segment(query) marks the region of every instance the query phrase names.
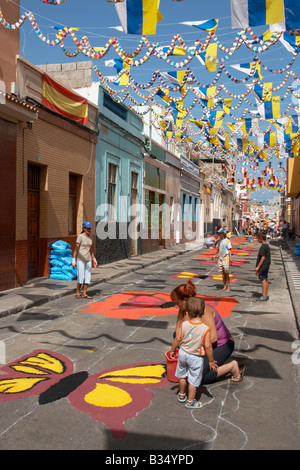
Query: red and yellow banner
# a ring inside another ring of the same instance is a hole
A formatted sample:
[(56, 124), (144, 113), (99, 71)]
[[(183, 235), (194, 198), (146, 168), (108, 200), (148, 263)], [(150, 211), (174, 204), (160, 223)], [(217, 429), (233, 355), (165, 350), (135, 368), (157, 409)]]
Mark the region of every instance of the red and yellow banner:
[(86, 99), (74, 93), (60, 85), (44, 73), (43, 78), (43, 105), (66, 117), (84, 125), (87, 123), (88, 117), (88, 103)]

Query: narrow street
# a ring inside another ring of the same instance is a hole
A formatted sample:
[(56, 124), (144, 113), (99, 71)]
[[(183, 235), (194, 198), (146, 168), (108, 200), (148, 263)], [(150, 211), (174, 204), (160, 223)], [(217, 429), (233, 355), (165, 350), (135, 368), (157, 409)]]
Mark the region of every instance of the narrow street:
[[(298, 333), (284, 269), (281, 251), (277, 242), (270, 242), (272, 263), (269, 275), (269, 302), (260, 302), (256, 300), (261, 294), (261, 285), (253, 272), (259, 243), (247, 243), (243, 239), (233, 238), (233, 261), (230, 294), (223, 293), (216, 262), (211, 259), (212, 250), (189, 251), (185, 254), (91, 288), (92, 300), (75, 299), (74, 293), (60, 299), (0, 319), (0, 342), (5, 345), (6, 364), (1, 367), (0, 395), (1, 407), (0, 434), (0, 449), (13, 450), (66, 450), (149, 451), (169, 450), (187, 453), (199, 450), (282, 450), (299, 448), (299, 366), (295, 352)], [(229, 376), (211, 385), (200, 386), (199, 396), (204, 406), (199, 410), (190, 411), (177, 401), (178, 385), (167, 380), (161, 372), (161, 364), (166, 364), (165, 353), (172, 343), (177, 311), (168, 296), (174, 287), (185, 281), (192, 276), (199, 295), (218, 310), (235, 340), (235, 350), (232, 357), (247, 365), (242, 383), (232, 384)], [(13, 392), (8, 394), (2, 393), (7, 386), (2, 379), (8, 379)], [(94, 398), (94, 392), (100, 386), (104, 398)]]

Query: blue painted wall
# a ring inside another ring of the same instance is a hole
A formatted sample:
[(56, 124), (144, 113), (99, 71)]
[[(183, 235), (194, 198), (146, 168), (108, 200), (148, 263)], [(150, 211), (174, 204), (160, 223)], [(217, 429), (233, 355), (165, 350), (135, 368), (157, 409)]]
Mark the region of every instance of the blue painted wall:
[(131, 202), (131, 176), (133, 171), (138, 174), (138, 186), (137, 191), (138, 203), (142, 204), (143, 163), (142, 146), (142, 138), (143, 124), (141, 118), (131, 111), (128, 107), (113, 101), (103, 88), (99, 87), (99, 134), (96, 152), (95, 201), (96, 212), (95, 217), (96, 223), (103, 220), (103, 205), (108, 202), (109, 162), (117, 166), (116, 190), (116, 239), (99, 240), (96, 229), (96, 256), (99, 263), (106, 263), (131, 256), (131, 240), (118, 237), (120, 228), (123, 234), (130, 220), (130, 216), (125, 209), (126, 205), (129, 210)]

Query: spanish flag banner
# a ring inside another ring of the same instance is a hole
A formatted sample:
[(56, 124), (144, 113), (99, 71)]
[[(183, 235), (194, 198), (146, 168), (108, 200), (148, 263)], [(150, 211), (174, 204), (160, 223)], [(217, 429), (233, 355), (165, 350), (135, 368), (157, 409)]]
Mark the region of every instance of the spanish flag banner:
[(86, 99), (74, 93), (60, 85), (44, 73), (43, 78), (43, 105), (62, 115), (79, 123), (85, 125), (88, 120), (88, 103)]

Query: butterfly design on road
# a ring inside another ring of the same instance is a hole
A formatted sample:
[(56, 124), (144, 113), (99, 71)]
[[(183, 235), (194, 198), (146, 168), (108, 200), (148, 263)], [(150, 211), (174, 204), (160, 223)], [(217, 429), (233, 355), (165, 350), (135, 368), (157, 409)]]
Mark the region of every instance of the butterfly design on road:
[(48, 404), (62, 398), (67, 398), (70, 403), (76, 410), (87, 413), (94, 419), (103, 423), (109, 427), (114, 438), (122, 438), (127, 434), (123, 423), (129, 419), (135, 417), (138, 412), (145, 409), (150, 403), (154, 395), (148, 388), (158, 388), (168, 386), (169, 382), (166, 377), (166, 365), (162, 363), (145, 363), (129, 364), (115, 367), (89, 376), (87, 371), (74, 372), (74, 364), (70, 359), (61, 354), (44, 350), (36, 350), (0, 369), (5, 375), (0, 375), (0, 401), (14, 400), (31, 396), (38, 396), (40, 405)]

